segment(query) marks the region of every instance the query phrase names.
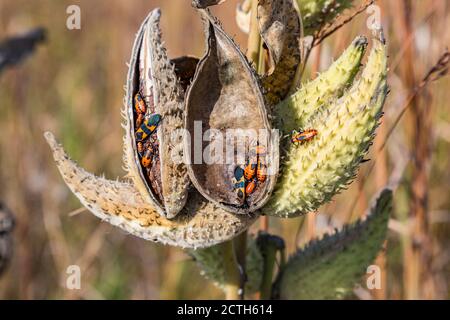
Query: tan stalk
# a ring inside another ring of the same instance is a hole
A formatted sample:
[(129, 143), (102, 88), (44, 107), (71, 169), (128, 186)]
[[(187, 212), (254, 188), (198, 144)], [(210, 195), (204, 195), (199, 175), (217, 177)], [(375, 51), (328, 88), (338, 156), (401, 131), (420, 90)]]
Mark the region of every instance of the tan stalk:
[[(408, 299), (418, 299), (422, 298), (421, 291), (421, 284), (424, 280), (421, 275), (427, 275), (430, 270), (429, 263), (425, 260), (424, 252), (428, 249), (424, 246), (428, 240), (428, 221), (427, 217), (428, 205), (428, 177), (427, 166), (429, 162), (430, 155), (428, 149), (428, 140), (424, 140), (424, 137), (428, 137), (430, 132), (430, 114), (425, 106), (421, 105), (419, 97), (417, 96), (411, 100), (411, 112), (408, 116), (407, 121), (407, 128), (408, 136), (412, 138), (410, 145), (413, 155), (413, 163), (412, 184), (409, 215), (413, 222), (413, 232), (410, 238), (406, 241), (406, 245), (404, 255), (405, 275), (404, 282), (406, 297)], [(413, 91), (417, 84), (415, 61), (415, 51), (413, 46), (408, 46), (404, 55), (401, 71), (404, 83), (408, 90)], [(412, 21), (414, 13), (414, 9), (412, 3), (404, 0), (401, 4), (402, 14), (400, 34), (406, 38), (410, 37), (413, 31)]]

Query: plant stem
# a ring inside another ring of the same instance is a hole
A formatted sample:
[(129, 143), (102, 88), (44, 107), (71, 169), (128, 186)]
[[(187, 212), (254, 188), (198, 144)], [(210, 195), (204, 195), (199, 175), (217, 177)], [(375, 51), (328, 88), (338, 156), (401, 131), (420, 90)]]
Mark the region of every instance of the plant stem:
[(257, 18), (257, 12), (258, 0), (252, 0), (250, 30), (248, 41), (247, 52), (247, 58), (257, 66), (258, 66), (261, 39), (260, 38), (258, 23)]
[[(433, 299), (432, 295), (426, 296), (424, 288), (429, 287), (428, 291), (433, 291), (433, 281), (428, 277), (431, 272), (431, 260), (429, 254), (432, 250), (430, 244), (428, 213), (428, 196), (429, 174), (428, 168), (430, 161), (429, 137), (431, 133), (432, 112), (430, 107), (431, 103), (425, 99), (426, 103), (422, 104), (419, 96), (415, 96), (411, 101), (411, 106), (406, 129), (409, 137), (412, 137), (410, 145), (413, 160), (413, 170), (411, 180), (410, 218), (413, 224), (413, 233), (407, 239), (404, 253), (405, 269), (404, 285), (407, 299)], [(405, 51), (401, 67), (404, 83), (412, 94), (420, 80), (417, 77), (417, 57), (414, 46), (408, 46)], [(414, 5), (405, 0), (400, 5), (402, 14), (400, 30), (403, 40), (413, 36)]]
[(266, 215), (260, 217), (260, 230), (266, 232), (268, 232), (269, 225), (268, 216)]
[(271, 298), (272, 288), (272, 282), (277, 250), (273, 245), (269, 245), (265, 253), (264, 260), (263, 277), (260, 292), (260, 299), (266, 300)]
[(246, 278), (246, 266), (247, 244), (247, 230), (235, 238), (234, 237), (233, 242), (234, 250), (240, 274), (240, 299), (244, 299), (244, 293)]
[(241, 275), (238, 264), (236, 260), (232, 239), (222, 244), (223, 256), (224, 265), (225, 273), (225, 278), (226, 286), (225, 284), (226, 300), (236, 300), (240, 299)]
[(258, 74), (262, 75), (265, 74), (266, 70), (265, 56), (265, 52), (263, 46), (263, 41), (260, 41), (260, 46), (259, 53), (257, 70)]
[(260, 289), (260, 299), (267, 300), (271, 298), (272, 292), (272, 283), (276, 259), (277, 251), (281, 251), (281, 258), (283, 265), (285, 261), (284, 256), (285, 245), (282, 238), (264, 232), (260, 232), (258, 235), (257, 242), (264, 259), (263, 264), (263, 272), (262, 281)]

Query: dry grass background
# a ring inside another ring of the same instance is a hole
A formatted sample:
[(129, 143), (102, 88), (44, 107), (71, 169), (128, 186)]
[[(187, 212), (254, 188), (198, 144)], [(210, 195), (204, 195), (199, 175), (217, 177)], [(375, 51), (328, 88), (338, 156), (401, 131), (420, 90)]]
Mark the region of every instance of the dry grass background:
[[(47, 129), (55, 132), (72, 156), (90, 171), (114, 178), (124, 174), (121, 168), (122, 136), (120, 113), (128, 59), (135, 32), (148, 11), (157, 6), (163, 8), (162, 26), (170, 57), (188, 54), (201, 55), (204, 42), (200, 20), (188, 0), (158, 0), (109, 1), (1, 0), (0, 5), (0, 39), (26, 30), (35, 26), (44, 26), (48, 31), (48, 40), (33, 57), (20, 66), (3, 72), (0, 76), (0, 198), (16, 213), (15, 254), (11, 266), (0, 280), (0, 299), (78, 298), (137, 299), (222, 298), (222, 293), (201, 277), (193, 261), (181, 250), (152, 243), (127, 235), (79, 209), (81, 205), (62, 182), (41, 133)], [(284, 236), (290, 252), (311, 238), (320, 235), (332, 226), (338, 227), (361, 216), (373, 194), (397, 173), (398, 164), (408, 163), (395, 197), (395, 207), (386, 248), (376, 261), (385, 270), (382, 290), (357, 290), (360, 297), (397, 299), (414, 298), (450, 299), (450, 147), (449, 78), (445, 78), (424, 91), (405, 115), (381, 152), (374, 152), (383, 144), (387, 132), (411, 91), (450, 43), (450, 2), (443, 0), (379, 1), (390, 50), (390, 94), (385, 107), (386, 114), (370, 158), (376, 161), (362, 166), (357, 180), (331, 203), (322, 207), (317, 214), (289, 220), (270, 219), (270, 232)], [(314, 77), (315, 72), (322, 70), (348, 45), (355, 35), (368, 32), (365, 24), (367, 16), (363, 14), (323, 43), (312, 54), (306, 77)], [(225, 28), (245, 48), (246, 36), (238, 30), (233, 16), (237, 0), (230, 0), (214, 10), (223, 22)], [(82, 291), (65, 290), (66, 267), (72, 264), (80, 265), (82, 272)], [(82, 13), (82, 30), (66, 30), (66, 7), (72, 4), (80, 5)]]

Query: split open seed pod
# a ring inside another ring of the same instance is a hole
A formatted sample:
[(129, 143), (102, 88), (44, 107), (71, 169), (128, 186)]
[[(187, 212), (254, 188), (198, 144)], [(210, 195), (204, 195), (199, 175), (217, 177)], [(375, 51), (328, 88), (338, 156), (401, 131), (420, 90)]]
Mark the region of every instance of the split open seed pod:
[[(267, 201), (275, 183), (278, 171), (278, 146), (277, 135), (272, 132), (260, 85), (256, 75), (243, 54), (210, 13), (206, 10), (201, 10), (206, 25), (207, 41), (207, 51), (200, 61), (186, 97), (186, 107), (185, 126), (188, 133), (185, 137), (184, 151), (189, 175), (193, 184), (202, 195), (210, 201), (230, 212), (237, 213), (249, 213), (261, 208)], [(258, 172), (261, 179), (256, 180), (257, 172), (252, 179), (241, 179), (243, 172), (249, 163), (262, 165)], [(256, 178), (254, 189), (247, 194), (247, 187)]]
[(181, 80), (177, 76), (174, 65), (167, 57), (165, 49), (162, 45), (159, 23), (161, 13), (159, 9), (154, 9), (144, 21), (136, 37), (132, 52), (127, 81), (124, 116), (125, 121), (124, 126), (126, 133), (124, 139), (124, 163), (130, 177), (145, 200), (153, 204), (161, 214), (169, 218), (174, 217), (186, 204), (189, 180), (185, 166), (182, 160), (182, 135), (184, 104), (184, 88)]
[[(89, 173), (74, 162), (50, 132), (45, 132), (45, 137), (52, 150), (54, 159), (65, 183), (87, 209), (102, 220), (120, 228), (126, 232), (147, 240), (169, 245), (192, 249), (212, 246), (231, 239), (245, 230), (258, 218), (258, 214), (238, 215), (228, 212), (209, 202), (193, 188), (189, 188), (189, 196), (187, 192), (189, 179), (182, 161), (182, 139), (178, 140), (169, 139), (168, 131), (183, 128), (183, 103), (184, 91), (193, 76), (198, 59), (191, 57), (183, 57), (168, 61), (161, 43), (159, 27), (160, 10), (156, 9), (150, 13), (143, 23), (136, 37), (131, 59), (123, 115), (125, 119), (124, 158), (129, 181), (111, 180)], [(134, 100), (138, 91), (149, 107), (150, 115), (159, 114), (161, 118), (155, 133), (158, 143), (158, 152), (154, 155), (160, 155), (160, 174), (156, 176), (156, 180), (148, 180), (142, 166), (142, 158), (136, 150), (136, 134), (137, 128), (135, 124), (137, 111), (134, 105)], [(159, 184), (163, 198), (153, 190), (152, 182)], [(180, 156), (179, 163), (171, 160), (176, 158)], [(169, 152), (175, 153), (168, 157)]]

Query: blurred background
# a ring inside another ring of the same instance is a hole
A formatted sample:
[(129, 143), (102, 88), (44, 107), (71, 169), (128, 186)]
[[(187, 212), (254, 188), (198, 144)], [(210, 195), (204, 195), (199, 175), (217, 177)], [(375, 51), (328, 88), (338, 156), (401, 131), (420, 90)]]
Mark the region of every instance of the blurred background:
[[(0, 0), (0, 40), (40, 26), (47, 30), (47, 40), (23, 64), (0, 72), (0, 201), (8, 206), (17, 218), (14, 236), (15, 252), (8, 269), (0, 278), (0, 299), (67, 299), (71, 298), (102, 299), (204, 299), (223, 298), (222, 292), (201, 276), (193, 260), (182, 250), (144, 241), (100, 221), (84, 209), (62, 181), (42, 135), (46, 129), (54, 132), (71, 156), (89, 171), (112, 178), (122, 177), (122, 132), (120, 115), (128, 60), (135, 33), (148, 12), (157, 6), (162, 8), (162, 27), (169, 55), (175, 57), (188, 54), (202, 56), (204, 45), (201, 21), (188, 0), (155, 0), (109, 1)], [(395, 178), (400, 184), (395, 193), (394, 211), (389, 224), (388, 238), (376, 262), (382, 269), (382, 290), (356, 289), (355, 298), (380, 299), (450, 299), (450, 147), (449, 77), (428, 86), (413, 99), (407, 98), (450, 43), (450, 2), (445, 0), (387, 0), (375, 2), (380, 7), (390, 53), (390, 94), (385, 105), (385, 116), (367, 163), (362, 165), (357, 178), (347, 190), (315, 213), (289, 220), (270, 218), (269, 231), (284, 237), (289, 252), (335, 227), (339, 228), (363, 215), (376, 191)], [(367, 13), (363, 13), (313, 50), (304, 77), (305, 81), (328, 67), (358, 34), (367, 34)], [(239, 30), (235, 22), (236, 0), (229, 0), (213, 10), (242, 48), (246, 48), (246, 35)], [(82, 269), (81, 290), (66, 290), (67, 266), (76, 264)], [(81, 7), (81, 30), (66, 29), (67, 7), (73, 3)], [(389, 132), (401, 110), (411, 104), (393, 132)], [(259, 230), (256, 222), (251, 231)]]

